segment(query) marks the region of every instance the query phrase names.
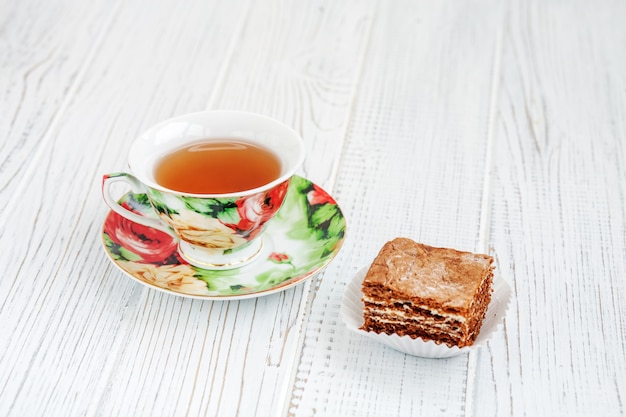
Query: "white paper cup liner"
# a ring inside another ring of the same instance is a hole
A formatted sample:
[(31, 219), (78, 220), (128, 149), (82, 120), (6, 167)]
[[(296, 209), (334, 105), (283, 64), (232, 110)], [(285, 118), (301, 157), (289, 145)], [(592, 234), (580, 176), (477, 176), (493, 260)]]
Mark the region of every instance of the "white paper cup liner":
[(361, 287), (368, 268), (364, 268), (357, 272), (346, 288), (342, 299), (341, 310), (343, 321), (349, 329), (357, 333), (364, 335), (404, 353), (411, 355), (428, 358), (446, 358), (466, 353), (483, 345), (489, 340), (502, 323), (509, 305), (511, 297), (511, 289), (509, 285), (496, 270), (494, 273), (492, 297), (479, 334), (473, 345), (460, 348), (455, 346), (450, 347), (445, 344), (438, 344), (431, 340), (426, 341), (420, 338), (414, 339), (408, 336), (388, 335), (383, 333), (379, 334), (374, 332), (359, 329), (364, 324), (362, 294)]

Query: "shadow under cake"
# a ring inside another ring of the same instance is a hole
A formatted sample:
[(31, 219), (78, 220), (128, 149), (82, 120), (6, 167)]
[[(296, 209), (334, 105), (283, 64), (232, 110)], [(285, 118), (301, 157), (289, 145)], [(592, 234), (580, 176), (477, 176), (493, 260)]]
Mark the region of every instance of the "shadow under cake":
[(469, 346), (476, 340), (491, 298), (493, 275), (493, 258), (488, 255), (460, 251), (453, 249), (431, 247), (406, 238), (397, 238), (384, 245), (370, 267), (363, 281), (362, 287), (364, 308), (364, 319), (363, 330), (422, 339), (459, 347)]

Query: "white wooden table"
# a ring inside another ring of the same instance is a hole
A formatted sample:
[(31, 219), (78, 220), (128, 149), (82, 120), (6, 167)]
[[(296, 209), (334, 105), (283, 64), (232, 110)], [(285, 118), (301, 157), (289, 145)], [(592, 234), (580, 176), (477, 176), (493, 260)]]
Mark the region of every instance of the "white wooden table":
[[(494, 0), (451, 1), (287, 0), (174, 1), (170, 0), (0, 0), (0, 416), (504, 416), (625, 416), (626, 412), (626, 1)], [(198, 301), (165, 294), (138, 284), (115, 268), (104, 253), (99, 233), (108, 210), (99, 193), (102, 174), (123, 169), (129, 144), (139, 133), (160, 120), (188, 112), (219, 108), (251, 111), (269, 115), (294, 127), (306, 141), (307, 159), (299, 174), (316, 182), (336, 197), (348, 219), (347, 239), (340, 254), (323, 273), (298, 286), (273, 295), (241, 301)], [(512, 284), (514, 298), (504, 324), (485, 348), (449, 359), (433, 360), (407, 356), (347, 330), (338, 311), (344, 287), (357, 270), (369, 264), (385, 240), (402, 235), (425, 243), (493, 254), (503, 277)]]

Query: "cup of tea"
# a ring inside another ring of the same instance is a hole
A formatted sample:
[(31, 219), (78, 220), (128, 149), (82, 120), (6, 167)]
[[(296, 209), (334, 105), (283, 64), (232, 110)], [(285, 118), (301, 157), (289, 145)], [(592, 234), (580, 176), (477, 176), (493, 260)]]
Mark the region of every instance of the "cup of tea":
[[(205, 111), (180, 116), (162, 122), (147, 130), (132, 143), (128, 157), (128, 172), (118, 172), (104, 175), (102, 185), (103, 198), (112, 210), (131, 221), (160, 230), (173, 236), (178, 242), (179, 255), (191, 264), (207, 269), (227, 269), (239, 267), (253, 260), (263, 247), (263, 231), (282, 205), (292, 176), (303, 162), (305, 152), (302, 138), (287, 125), (262, 115), (235, 111)], [(158, 217), (154, 218), (139, 215), (120, 205), (112, 195), (110, 186), (116, 182), (126, 182), (134, 193), (145, 193)]]

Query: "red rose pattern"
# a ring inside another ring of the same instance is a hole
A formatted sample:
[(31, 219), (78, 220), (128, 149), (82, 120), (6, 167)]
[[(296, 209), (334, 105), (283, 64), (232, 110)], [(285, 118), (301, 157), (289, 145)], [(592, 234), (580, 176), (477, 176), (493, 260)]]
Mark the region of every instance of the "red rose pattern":
[(313, 189), (307, 193), (307, 200), (311, 206), (329, 203), (332, 204), (336, 204), (332, 197), (315, 184), (312, 183)]
[[(112, 212), (107, 218), (104, 225), (104, 231), (113, 242), (140, 256), (144, 263), (163, 263), (174, 254), (177, 253), (177, 242), (169, 235), (161, 231), (142, 225), (133, 222), (121, 216), (116, 213)], [(132, 208), (126, 203), (121, 205), (132, 212)]]
[(262, 231), (262, 227), (278, 210), (281, 206), (288, 189), (289, 181), (285, 181), (265, 193), (250, 196), (242, 198), (236, 201), (237, 211), (240, 218), (239, 222), (235, 224), (225, 224), (229, 227), (236, 231), (244, 237), (249, 240), (255, 237)]
[(274, 252), (270, 254), (268, 258), (272, 261), (276, 263), (287, 263), (291, 260), (290, 256), (285, 253), (278, 253)]

